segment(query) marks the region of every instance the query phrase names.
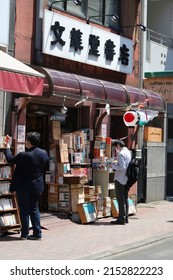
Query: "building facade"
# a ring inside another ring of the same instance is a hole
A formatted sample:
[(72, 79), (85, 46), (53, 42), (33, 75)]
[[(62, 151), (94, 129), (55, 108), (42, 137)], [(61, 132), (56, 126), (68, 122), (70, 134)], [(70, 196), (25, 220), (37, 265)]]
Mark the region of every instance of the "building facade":
[(143, 43), (142, 52), (142, 70), (144, 82), (144, 88), (147, 88), (153, 91), (157, 92), (163, 96), (167, 105), (167, 114), (165, 114), (164, 139), (164, 143), (167, 147), (164, 148), (165, 158), (164, 162), (166, 171), (165, 175), (165, 196), (169, 196), (169, 197), (173, 195), (172, 182), (172, 176), (173, 172), (172, 167), (172, 122), (172, 65), (173, 48), (172, 41), (173, 36), (172, 21), (173, 14), (172, 11), (173, 2), (172, 0), (166, 1), (159, 0), (161, 1), (143, 0), (145, 1), (141, 1), (143, 14), (144, 23), (147, 27), (147, 32), (142, 34), (142, 38), (141, 39)]
[[(18, 129), (25, 125), (26, 132), (39, 127), (43, 137), (42, 145), (46, 148), (49, 142), (48, 135), (48, 116), (63, 106), (68, 108), (68, 115), (63, 126), (64, 131), (73, 131), (83, 128), (93, 129), (95, 135), (107, 136), (113, 138), (124, 138), (130, 148), (137, 148), (142, 151), (144, 159), (141, 164), (141, 177), (138, 184), (138, 201), (148, 201), (164, 199), (165, 195), (165, 148), (165, 106), (164, 99), (159, 95), (155, 94), (150, 88), (143, 90), (143, 78), (146, 71), (145, 56), (145, 50), (142, 42), (147, 43), (145, 28), (147, 11), (142, 8), (146, 5), (145, 1), (110, 0), (94, 1), (85, 0), (81, 1), (67, 1), (27, 0), (23, 0), (10, 1), (10, 32), (7, 52), (18, 60), (28, 65), (45, 76), (42, 96), (36, 96), (16, 94), (6, 94), (5, 124), (2, 130), (2, 134), (6, 132), (10, 133), (18, 143)], [(140, 127), (137, 135), (132, 128), (126, 127), (123, 121), (123, 116), (126, 110), (132, 103), (145, 104), (147, 109), (153, 111), (158, 111), (160, 117), (149, 124), (164, 130), (162, 142), (154, 144), (144, 140), (144, 126)], [(161, 167), (152, 166), (148, 168), (147, 163), (151, 163), (150, 158), (154, 154), (163, 156), (158, 158), (162, 163)], [(12, 120), (8, 118), (9, 108), (12, 108)], [(35, 127), (30, 127), (31, 123), (35, 123)], [(110, 112), (106, 110), (108, 104)], [(11, 131), (8, 130), (11, 123)]]

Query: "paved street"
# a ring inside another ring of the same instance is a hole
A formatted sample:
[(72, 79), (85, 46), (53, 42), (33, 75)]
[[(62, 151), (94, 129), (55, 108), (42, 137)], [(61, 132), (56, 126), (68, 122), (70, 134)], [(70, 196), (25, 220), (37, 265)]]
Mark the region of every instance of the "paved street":
[(20, 234), (16, 234), (0, 237), (0, 259), (7, 260), (27, 260), (82, 260), (89, 260), (114, 259), (115, 255), (120, 252), (126, 252), (132, 249), (141, 247), (146, 244), (151, 244), (158, 240), (162, 240), (170, 236), (173, 237), (173, 202), (169, 201), (160, 201), (147, 204), (138, 204), (137, 209), (137, 213), (129, 218), (129, 224), (123, 225), (114, 225), (110, 224), (111, 218), (98, 219), (95, 223), (89, 224), (77, 224), (72, 222), (68, 219), (58, 217), (57, 214), (47, 213), (42, 213), (42, 226), (46, 229), (43, 229), (43, 241), (19, 240)]
[(112, 257), (111, 259), (118, 260), (173, 260), (173, 249), (172, 251), (173, 245), (173, 236), (170, 236), (170, 237), (162, 239), (158, 241), (154, 242), (154, 241), (150, 244), (142, 246), (136, 249), (131, 249), (123, 253), (121, 253), (121, 252)]

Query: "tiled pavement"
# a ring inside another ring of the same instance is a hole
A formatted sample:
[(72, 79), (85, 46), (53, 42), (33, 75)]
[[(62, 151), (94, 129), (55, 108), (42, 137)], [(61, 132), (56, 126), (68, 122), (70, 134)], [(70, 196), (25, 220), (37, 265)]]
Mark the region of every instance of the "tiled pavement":
[(48, 213), (42, 213), (41, 218), (43, 229), (43, 241), (21, 240), (18, 233), (0, 237), (0, 260), (71, 260), (84, 259), (88, 260), (95, 259), (111, 259), (111, 255), (116, 254), (121, 251), (144, 245), (169, 236), (173, 235), (173, 201), (165, 201), (167, 200), (146, 204), (138, 204), (136, 214), (129, 217), (129, 224), (123, 225), (110, 225), (111, 217), (100, 219), (93, 223), (84, 225), (74, 223), (64, 217), (59, 218), (56, 214)]

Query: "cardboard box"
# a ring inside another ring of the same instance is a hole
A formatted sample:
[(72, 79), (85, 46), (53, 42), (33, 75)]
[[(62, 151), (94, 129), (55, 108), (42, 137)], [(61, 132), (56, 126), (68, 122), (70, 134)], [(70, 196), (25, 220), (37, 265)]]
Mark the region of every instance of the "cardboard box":
[(109, 197), (103, 197), (103, 206), (106, 207), (111, 207), (111, 198)]
[(133, 200), (129, 198), (128, 197), (129, 209), (129, 215), (137, 213), (136, 212), (136, 207)]
[(83, 185), (79, 184), (75, 184), (70, 186), (71, 190), (71, 204), (72, 212), (77, 212), (77, 205), (81, 203), (84, 203), (84, 189)]
[(94, 222), (97, 218), (94, 204), (91, 202), (86, 203), (78, 204), (77, 208), (78, 210), (81, 222), (81, 223), (85, 224), (86, 223)]
[(111, 207), (104, 207), (103, 210), (103, 217), (110, 217), (111, 215)]
[[(118, 203), (116, 198), (115, 198), (111, 200), (111, 209), (112, 217), (117, 218), (119, 213)], [(136, 208), (132, 199), (128, 198), (129, 208), (129, 215), (136, 213)]]
[(161, 128), (151, 127), (145, 127), (144, 130), (144, 141), (153, 142), (162, 142), (162, 130)]
[(78, 204), (84, 203), (84, 198), (79, 198), (75, 197), (77, 198), (73, 198), (71, 202), (71, 206), (72, 212), (78, 212)]
[(117, 218), (118, 216), (119, 211), (117, 199), (115, 198), (111, 200), (111, 213), (113, 218)]

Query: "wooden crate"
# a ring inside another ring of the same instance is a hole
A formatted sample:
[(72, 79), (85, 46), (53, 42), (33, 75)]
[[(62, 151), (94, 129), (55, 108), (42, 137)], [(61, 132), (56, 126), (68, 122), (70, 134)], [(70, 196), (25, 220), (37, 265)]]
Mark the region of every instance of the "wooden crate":
[(162, 142), (162, 130), (161, 128), (151, 127), (145, 127), (144, 130), (144, 141), (153, 142)]

